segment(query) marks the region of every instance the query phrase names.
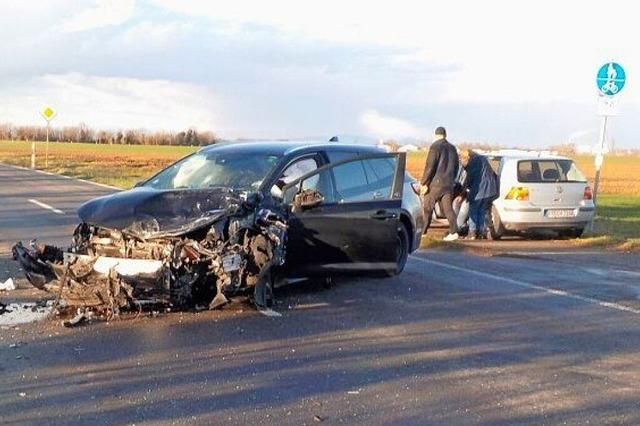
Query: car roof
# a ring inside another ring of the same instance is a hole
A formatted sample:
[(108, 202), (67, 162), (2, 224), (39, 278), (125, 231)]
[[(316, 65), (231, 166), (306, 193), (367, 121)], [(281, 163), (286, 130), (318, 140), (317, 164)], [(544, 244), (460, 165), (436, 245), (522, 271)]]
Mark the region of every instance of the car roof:
[(484, 156), (501, 157), (509, 159), (521, 159), (525, 160), (538, 159), (553, 159), (570, 160), (570, 158), (552, 153), (548, 151), (536, 151), (514, 150), (500, 150), (496, 151), (490, 151), (483, 154)]
[(329, 151), (347, 151), (363, 153), (373, 153), (384, 152), (382, 149), (372, 145), (356, 144), (347, 144), (322, 141), (252, 141), (250, 142), (223, 142), (203, 147), (200, 151), (211, 152), (226, 152), (254, 154), (261, 153), (282, 156), (297, 153), (320, 150)]

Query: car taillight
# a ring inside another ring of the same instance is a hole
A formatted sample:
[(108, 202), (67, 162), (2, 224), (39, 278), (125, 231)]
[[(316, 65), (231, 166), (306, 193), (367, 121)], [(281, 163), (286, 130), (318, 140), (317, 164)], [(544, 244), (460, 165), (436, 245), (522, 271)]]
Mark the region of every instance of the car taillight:
[(421, 186), (419, 182), (413, 182), (412, 181), (411, 186), (414, 192), (418, 195), (420, 195), (420, 192)]
[(512, 187), (508, 193), (506, 197), (507, 200), (512, 200), (525, 201), (529, 200), (529, 189), (525, 187)]
[(589, 186), (587, 186), (584, 188), (583, 199), (586, 200), (591, 200), (593, 199), (593, 195), (592, 190)]

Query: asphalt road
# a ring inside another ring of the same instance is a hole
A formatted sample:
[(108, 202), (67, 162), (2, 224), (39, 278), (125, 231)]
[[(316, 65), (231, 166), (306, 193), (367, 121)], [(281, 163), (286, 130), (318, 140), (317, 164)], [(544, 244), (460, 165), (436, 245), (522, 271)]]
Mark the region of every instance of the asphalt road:
[[(640, 267), (637, 255), (560, 251), (507, 253), (499, 256), (479, 256), (459, 251), (421, 251), (412, 256), (404, 273), (397, 278), (340, 280), (329, 291), (307, 283), (278, 290), (277, 319), (260, 315), (242, 302), (222, 311), (174, 313), (95, 323), (68, 330), (55, 320), (0, 329), (0, 423), (59, 424), (312, 424), (322, 422), (328, 424), (640, 424), (640, 302)], [(11, 201), (0, 205), (0, 230), (3, 241), (36, 236), (38, 231), (54, 238), (63, 238), (76, 221), (72, 212), (77, 203), (106, 190), (92, 185), (0, 166), (0, 199)], [(34, 198), (64, 212), (60, 214), (27, 201)]]
[(34, 238), (62, 245), (69, 245), (71, 234), (78, 221), (75, 212), (79, 204), (89, 199), (110, 193), (113, 189), (99, 185), (49, 174), (22, 169), (0, 163), (0, 254), (9, 253), (12, 245), (19, 240), (29, 240)]

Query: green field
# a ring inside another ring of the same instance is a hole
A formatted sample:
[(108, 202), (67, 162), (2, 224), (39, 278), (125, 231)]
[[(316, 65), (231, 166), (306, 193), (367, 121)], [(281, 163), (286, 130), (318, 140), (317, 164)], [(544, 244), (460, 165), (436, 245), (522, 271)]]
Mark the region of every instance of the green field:
[[(45, 160), (46, 144), (42, 142), (36, 142), (36, 168), (73, 177), (86, 179), (123, 188), (129, 188), (142, 179), (150, 176), (168, 164), (198, 149), (197, 147), (172, 146), (116, 145), (50, 142), (49, 147), (48, 167), (45, 167)], [(0, 141), (0, 161), (11, 164), (29, 167), (31, 159), (31, 143), (20, 141)]]
[(617, 242), (625, 244), (628, 248), (640, 246), (640, 195), (621, 195), (603, 194), (598, 197), (598, 207), (596, 219), (594, 226), (594, 235), (607, 237), (613, 243)]
[[(151, 175), (168, 164), (198, 149), (198, 147), (167, 146), (115, 145), (104, 145), (55, 142), (49, 144), (49, 165), (46, 170), (78, 178), (82, 178), (123, 188), (130, 188), (138, 181)], [(594, 227), (594, 234), (598, 240), (607, 244), (624, 244), (634, 246), (640, 241), (640, 157), (608, 157), (603, 168), (602, 185), (602, 194), (599, 199), (598, 215)], [(0, 161), (26, 167), (30, 166), (31, 143), (19, 141), (0, 141)], [(422, 173), (426, 152), (410, 153), (408, 160), (408, 170), (418, 177)], [(575, 158), (591, 181), (593, 178), (593, 158), (585, 156)], [(36, 148), (37, 154), (37, 168), (45, 169), (45, 143), (39, 141)]]

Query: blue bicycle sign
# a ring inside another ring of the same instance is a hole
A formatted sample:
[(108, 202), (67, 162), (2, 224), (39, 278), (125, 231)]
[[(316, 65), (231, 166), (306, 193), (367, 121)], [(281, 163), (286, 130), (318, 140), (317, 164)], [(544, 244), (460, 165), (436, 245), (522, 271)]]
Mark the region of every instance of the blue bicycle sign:
[(620, 92), (625, 85), (626, 77), (624, 69), (618, 64), (614, 62), (610, 62), (603, 65), (599, 70), (597, 76), (597, 86), (602, 94), (608, 96), (613, 96)]

